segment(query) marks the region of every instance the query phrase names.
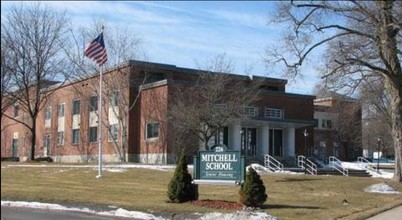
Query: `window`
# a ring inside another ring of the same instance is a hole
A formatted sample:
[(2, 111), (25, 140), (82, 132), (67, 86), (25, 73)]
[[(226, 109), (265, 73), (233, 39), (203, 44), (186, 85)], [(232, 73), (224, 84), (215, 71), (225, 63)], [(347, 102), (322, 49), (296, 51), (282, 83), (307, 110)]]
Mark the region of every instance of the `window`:
[(19, 115), (19, 105), (15, 105), (14, 108), (14, 117), (18, 117)]
[(283, 118), (283, 111), (282, 109), (270, 108), (266, 108), (265, 111), (265, 117), (268, 118), (274, 118), (279, 119)]
[(45, 110), (45, 120), (50, 120), (51, 118), (51, 107), (46, 107)]
[(64, 144), (64, 133), (63, 131), (59, 131), (57, 134), (57, 145), (59, 146), (63, 146)]
[(74, 144), (78, 144), (80, 141), (80, 136), (79, 132), (80, 134), (80, 129), (73, 129), (72, 132), (72, 143)]
[(97, 111), (98, 109), (98, 97), (96, 96), (91, 96), (90, 99), (90, 111)]
[(89, 130), (89, 141), (92, 142), (96, 142), (97, 140), (97, 133), (98, 127), (90, 127)]
[(81, 114), (80, 113), (80, 100), (74, 100), (73, 103), (73, 115)]
[(319, 123), (319, 119), (314, 119), (314, 127), (317, 128), (318, 128)]
[(257, 109), (254, 107), (245, 107), (241, 109), (240, 112), (241, 114), (251, 117), (255, 117), (257, 115), (256, 111), (257, 113)]
[(113, 106), (118, 106), (119, 91), (112, 91), (110, 95), (110, 105)]
[(159, 132), (159, 122), (154, 122), (152, 123), (147, 123), (146, 130), (146, 139), (158, 138)]
[(118, 124), (113, 124), (108, 128), (110, 128), (108, 134), (108, 141), (110, 142), (114, 140), (117, 140), (118, 134)]
[(58, 117), (64, 117), (64, 104), (58, 104), (58, 111), (57, 109), (58, 113)]
[(332, 128), (332, 121), (331, 120), (327, 120), (327, 128)]

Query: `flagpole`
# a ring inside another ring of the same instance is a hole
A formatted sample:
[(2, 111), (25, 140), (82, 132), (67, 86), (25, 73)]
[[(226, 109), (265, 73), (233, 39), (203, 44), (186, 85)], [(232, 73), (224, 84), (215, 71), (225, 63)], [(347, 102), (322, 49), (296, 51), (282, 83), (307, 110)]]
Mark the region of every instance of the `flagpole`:
[(102, 136), (102, 91), (103, 79), (102, 75), (103, 69), (103, 65), (101, 65), (100, 70), (99, 89), (99, 96), (98, 107), (99, 115), (98, 119), (99, 135), (99, 145), (98, 149), (99, 153), (98, 158), (98, 176), (95, 177), (98, 178), (102, 177), (102, 141), (103, 143)]

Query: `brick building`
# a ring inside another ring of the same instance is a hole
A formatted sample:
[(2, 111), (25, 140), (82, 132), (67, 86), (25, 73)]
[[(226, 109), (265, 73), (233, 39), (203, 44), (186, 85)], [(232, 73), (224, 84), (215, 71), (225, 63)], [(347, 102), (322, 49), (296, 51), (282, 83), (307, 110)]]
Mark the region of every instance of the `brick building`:
[[(182, 83), (190, 83), (206, 71), (178, 67), (171, 65), (130, 60), (104, 73), (103, 128), (102, 132), (103, 160), (107, 162), (119, 161), (121, 159), (125, 161), (155, 164), (174, 163), (174, 156), (168, 140), (170, 135), (169, 124), (167, 119), (175, 84)], [(305, 128), (311, 134), (307, 140), (307, 146), (313, 146), (313, 136), (314, 111), (313, 104), (314, 96), (287, 93), (285, 89), (287, 80), (264, 77), (254, 77), (262, 80), (263, 84), (260, 88), (260, 99), (250, 106), (245, 107), (248, 117), (237, 122), (226, 125), (223, 131), (210, 140), (210, 145), (220, 142), (226, 144), (230, 149), (241, 150), (245, 156), (260, 158), (267, 154), (277, 157), (293, 157), (305, 152), (305, 138), (302, 134)], [(57, 162), (83, 162), (97, 160), (99, 138), (97, 97), (98, 75), (67, 84), (54, 90), (51, 98), (40, 113), (37, 122), (37, 140), (35, 144), (35, 157), (50, 157)], [(2, 121), (1, 146), (1, 157), (19, 157), (21, 161), (29, 158), (31, 144), (28, 131), (22, 125), (3, 117)], [(25, 121), (26, 115), (15, 105), (9, 108), (6, 113), (11, 117), (20, 117)], [(247, 76), (229, 74), (233, 79), (254, 82)], [(193, 144), (202, 147), (198, 141)]]
[(313, 154), (327, 163), (329, 156), (334, 156), (344, 161), (351, 161), (362, 155), (362, 113), (360, 104), (357, 100), (334, 93), (327, 97), (314, 100), (314, 118), (315, 122), (314, 131), (314, 149)]

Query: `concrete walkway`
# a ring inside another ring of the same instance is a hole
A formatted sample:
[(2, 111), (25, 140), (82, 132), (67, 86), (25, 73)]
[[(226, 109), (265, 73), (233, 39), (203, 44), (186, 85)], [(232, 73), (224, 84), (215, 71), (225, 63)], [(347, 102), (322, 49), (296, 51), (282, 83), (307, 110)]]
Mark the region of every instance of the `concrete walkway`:
[(372, 217), (367, 219), (368, 220), (393, 220), (402, 219), (402, 206), (399, 206), (384, 212)]

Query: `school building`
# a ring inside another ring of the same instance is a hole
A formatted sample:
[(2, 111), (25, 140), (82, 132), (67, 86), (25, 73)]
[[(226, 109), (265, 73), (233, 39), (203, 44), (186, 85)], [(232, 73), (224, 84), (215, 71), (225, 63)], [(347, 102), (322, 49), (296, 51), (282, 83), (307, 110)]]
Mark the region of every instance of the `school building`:
[[(166, 64), (129, 60), (103, 73), (104, 83), (102, 123), (102, 153), (104, 162), (113, 162), (124, 161), (153, 164), (161, 164), (174, 163), (173, 146), (169, 146), (168, 138), (170, 137), (168, 115), (175, 84), (190, 83), (206, 72), (202, 70), (184, 68)], [(246, 157), (263, 159), (264, 155), (268, 154), (277, 158), (295, 157), (312, 151), (314, 140), (314, 96), (286, 92), (287, 80), (267, 77), (251, 77), (242, 75), (228, 74), (235, 80), (252, 81), (258, 79), (263, 82), (260, 87), (260, 98), (252, 105), (243, 107), (248, 117), (227, 125), (215, 138), (211, 139), (211, 145), (223, 140), (229, 149), (241, 151)], [(99, 144), (98, 107), (99, 74), (53, 88), (51, 97), (39, 114), (36, 125), (35, 157), (50, 157), (56, 162), (80, 162), (97, 161)], [(19, 157), (21, 162), (30, 158), (31, 135), (23, 125), (3, 116), (1, 128), (1, 157)], [(12, 117), (25, 122), (30, 119), (21, 109), (17, 102), (5, 113)], [(307, 137), (303, 135), (304, 130), (310, 133)], [(196, 142), (194, 144), (202, 148), (202, 144)]]

